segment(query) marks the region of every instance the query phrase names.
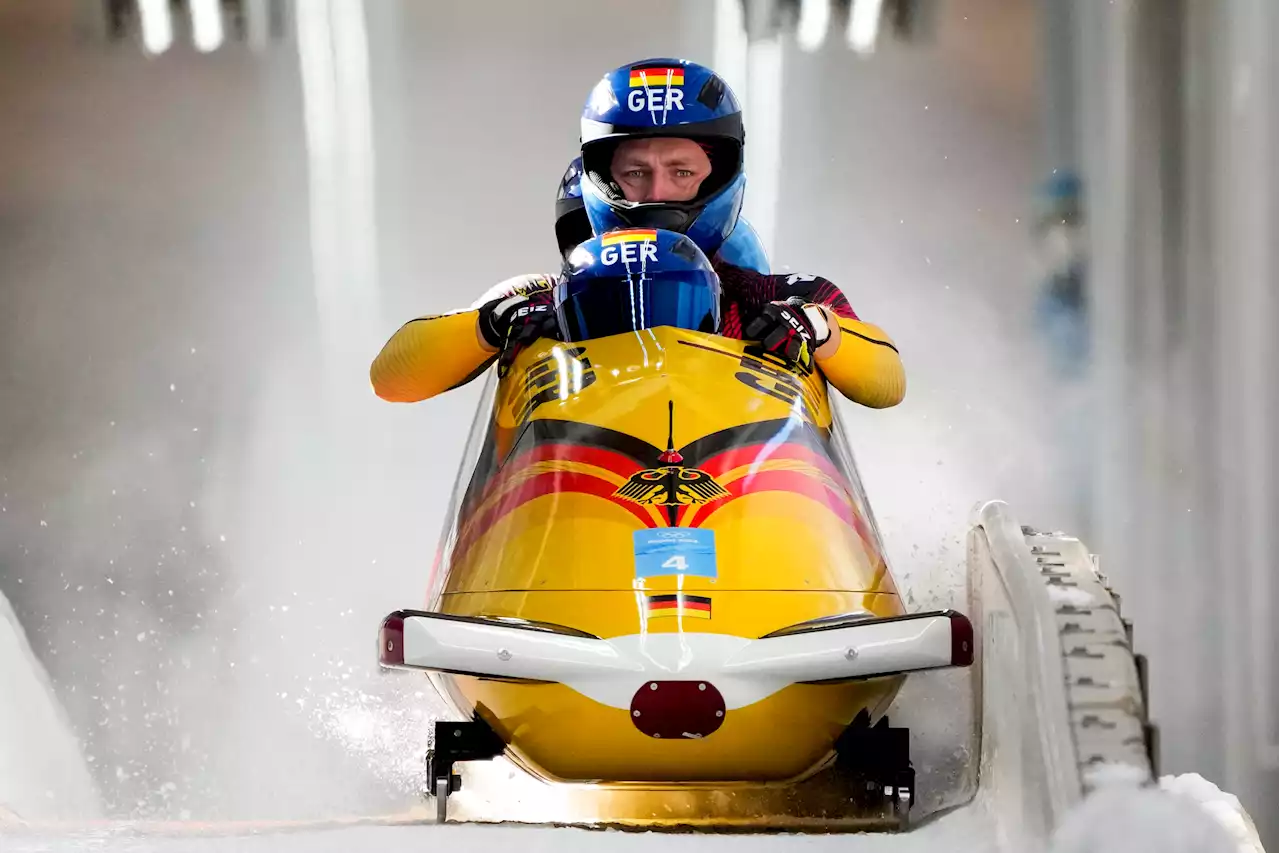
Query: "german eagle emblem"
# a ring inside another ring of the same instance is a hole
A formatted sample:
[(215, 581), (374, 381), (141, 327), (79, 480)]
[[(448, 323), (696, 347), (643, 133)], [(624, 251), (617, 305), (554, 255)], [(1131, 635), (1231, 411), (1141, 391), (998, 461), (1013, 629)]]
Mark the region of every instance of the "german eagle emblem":
[(674, 447), (674, 401), (668, 401), (668, 434), (667, 449), (657, 457), (661, 467), (641, 470), (633, 474), (612, 495), (645, 506), (664, 506), (672, 527), (676, 524), (677, 511), (680, 506), (701, 505), (730, 496), (729, 492), (708, 473), (700, 469), (683, 466), (684, 458)]
[(729, 492), (708, 473), (699, 469), (670, 465), (658, 468), (642, 470), (634, 474), (614, 492), (615, 496), (646, 506), (675, 506), (700, 505), (729, 496)]

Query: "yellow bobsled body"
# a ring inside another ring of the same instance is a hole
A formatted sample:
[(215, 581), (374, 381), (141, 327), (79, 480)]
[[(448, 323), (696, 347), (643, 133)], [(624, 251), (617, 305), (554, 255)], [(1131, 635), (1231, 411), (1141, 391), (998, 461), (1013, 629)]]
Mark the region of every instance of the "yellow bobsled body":
[[(821, 373), (799, 376), (745, 342), (676, 328), (664, 327), (571, 344), (539, 341), (503, 370), (489, 411), (481, 411), (450, 531), (433, 571), (426, 609), (444, 614), (559, 626), (603, 639), (632, 638), (640, 650), (659, 635), (676, 635), (692, 656), (718, 635), (755, 639), (804, 623), (854, 614), (889, 618), (904, 613), (871, 515), (833, 414)], [(514, 758), (532, 772), (550, 780), (632, 783), (771, 782), (802, 778), (830, 755), (837, 735), (863, 710), (876, 720), (891, 703), (903, 677), (791, 684), (723, 714), (710, 731), (670, 737), (644, 727), (638, 710), (607, 705), (566, 684), (444, 675), (440, 680), (462, 714), (474, 711), (506, 741)]]

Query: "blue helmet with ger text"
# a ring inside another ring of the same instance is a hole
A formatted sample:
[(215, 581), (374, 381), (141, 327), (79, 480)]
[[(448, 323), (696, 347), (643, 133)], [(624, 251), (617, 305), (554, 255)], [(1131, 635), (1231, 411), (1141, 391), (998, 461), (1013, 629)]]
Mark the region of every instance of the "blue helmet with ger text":
[(705, 254), (686, 235), (657, 229), (622, 229), (595, 236), (571, 251), (553, 296), (563, 341), (572, 342), (667, 326), (712, 333), (720, 330), (720, 281)]
[[(707, 256), (713, 256), (736, 227), (746, 184), (743, 166), (744, 130), (740, 106), (727, 84), (712, 69), (683, 59), (652, 59), (623, 66), (604, 75), (591, 92), (581, 117), (582, 197), (591, 225), (597, 235), (616, 228), (656, 228), (687, 234)], [(688, 138), (707, 150), (712, 169), (692, 200), (684, 201), (629, 202), (610, 172), (616, 146), (627, 140), (647, 137)]]

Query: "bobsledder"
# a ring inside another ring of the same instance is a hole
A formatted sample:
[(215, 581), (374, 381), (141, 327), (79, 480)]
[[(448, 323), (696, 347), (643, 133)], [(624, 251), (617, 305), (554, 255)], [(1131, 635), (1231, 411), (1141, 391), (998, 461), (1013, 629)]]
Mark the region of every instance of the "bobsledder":
[(482, 404), (461, 476), (461, 491), (433, 572), (425, 610), (399, 610), (384, 619), (378, 639), (382, 667), (426, 671), (461, 720), (438, 722), (427, 762), (428, 790), (443, 821), (461, 784), (458, 764), (504, 756), (534, 777), (573, 792), (564, 822), (649, 825), (905, 826), (915, 791), (906, 730), (889, 726), (885, 713), (909, 673), (971, 664), (975, 644), (969, 619), (954, 611), (909, 613), (899, 595), (822, 373), (791, 366), (751, 342), (720, 336), (719, 283), (702, 253), (683, 235), (651, 230), (615, 232), (589, 242), (571, 257), (568, 266), (613, 262), (617, 276), (559, 284), (555, 302), (561, 340), (542, 338), (495, 367), (496, 390)]

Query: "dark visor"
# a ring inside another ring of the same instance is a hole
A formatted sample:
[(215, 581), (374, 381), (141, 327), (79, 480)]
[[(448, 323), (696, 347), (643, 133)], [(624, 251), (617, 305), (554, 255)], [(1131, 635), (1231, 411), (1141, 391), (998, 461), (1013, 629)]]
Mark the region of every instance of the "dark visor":
[(714, 274), (697, 270), (649, 273), (606, 278), (589, 278), (567, 281), (558, 286), (556, 302), (558, 319), (565, 342), (575, 342), (663, 326), (713, 333), (718, 332), (720, 323), (719, 282)]

